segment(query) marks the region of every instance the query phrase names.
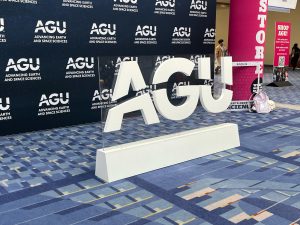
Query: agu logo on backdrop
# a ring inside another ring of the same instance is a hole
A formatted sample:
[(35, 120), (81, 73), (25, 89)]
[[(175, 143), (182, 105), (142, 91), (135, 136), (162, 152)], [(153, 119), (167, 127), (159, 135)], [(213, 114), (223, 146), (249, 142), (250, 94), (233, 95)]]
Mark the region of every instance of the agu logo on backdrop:
[(115, 24), (102, 23), (98, 25), (97, 23), (93, 23), (90, 33), (90, 38), (89, 43), (92, 44), (117, 44), (117, 25)]
[(215, 37), (216, 31), (215, 33), (215, 28), (206, 28), (204, 35), (203, 44), (206, 45), (213, 45), (215, 42)]
[(16, 59), (10, 58), (8, 61), (5, 71), (6, 72), (5, 77), (5, 82), (10, 82), (31, 81), (37, 81), (43, 79), (41, 78), (40, 67), (40, 59), (38, 58), (24, 58)]
[(197, 66), (194, 67), (194, 71), (198, 71), (198, 62), (200, 58), (204, 58), (207, 56), (203, 55), (191, 55), (190, 57), (190, 61), (191, 61)]
[(66, 93), (53, 93), (48, 95), (46, 94), (42, 94), (38, 107), (39, 107), (38, 112), (38, 116), (48, 116), (52, 115), (69, 113), (70, 112), (70, 108), (69, 104), (70, 104), (69, 92), (64, 92)]
[(66, 34), (67, 32), (67, 25), (66, 21), (46, 21), (38, 20), (34, 32), (35, 34), (34, 39), (34, 43), (58, 44), (67, 44), (68, 42)]
[(192, 17), (206, 17), (208, 16), (207, 11), (208, 13), (208, 1), (206, 0), (192, 0), (191, 3), (190, 7), (190, 11), (189, 16)]
[(4, 43), (7, 42), (5, 34), (5, 27), (4, 18), (0, 18), (0, 43)]
[(11, 120), (12, 118), (10, 110), (10, 99), (9, 97), (5, 97), (1, 98), (0, 96), (0, 121), (4, 121)]
[(4, 27), (5, 29), (4, 24), (4, 18), (0, 18), (0, 32), (4, 32)]
[(95, 90), (94, 93), (92, 100), (92, 105), (91, 110), (102, 109), (108, 108), (116, 106), (116, 101), (112, 101), (112, 93), (113, 93), (112, 89), (105, 89), (101, 90)]
[(78, 8), (88, 9), (92, 9), (94, 8), (93, 6), (93, 2), (89, 0), (80, 1), (76, 0), (71, 1), (69, 0), (62, 0), (62, 5), (63, 7)]
[(0, 0), (0, 4), (2, 2), (6, 2), (18, 4), (31, 4), (36, 5), (38, 4), (38, 0)]
[(176, 15), (176, 4), (175, 0), (156, 0), (154, 13), (160, 15)]
[(66, 73), (65, 77), (66, 79), (85, 78), (92, 78), (96, 76), (94, 67), (95, 65), (95, 58), (93, 57), (80, 57), (74, 58), (70, 57), (68, 60), (66, 68)]
[(157, 44), (157, 38), (156, 40), (157, 32), (157, 26), (147, 25), (143, 25), (145, 26), (138, 25), (136, 31), (135, 35), (135, 39), (134, 44), (147, 44), (145, 45)]
[(113, 0), (114, 4), (113, 5), (113, 11), (128, 12), (133, 13), (137, 13), (139, 12), (138, 7), (138, 0)]
[(185, 44), (190, 45), (191, 43), (191, 38), (190, 40), (191, 34), (191, 27), (175, 27), (173, 32), (172, 39), (172, 44)]

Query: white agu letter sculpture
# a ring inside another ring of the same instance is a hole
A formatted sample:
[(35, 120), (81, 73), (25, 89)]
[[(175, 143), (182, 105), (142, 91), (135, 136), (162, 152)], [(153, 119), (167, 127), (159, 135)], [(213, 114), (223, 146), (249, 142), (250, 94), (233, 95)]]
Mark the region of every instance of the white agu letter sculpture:
[[(238, 130), (238, 125), (227, 123), (218, 125), (154, 138), (98, 150), (96, 162), (96, 176), (106, 181), (110, 182), (147, 172), (225, 150), (236, 147), (240, 145)], [(223, 86), (222, 93), (219, 99), (213, 99), (210, 85), (177, 86), (177, 95), (183, 97), (187, 97), (185, 103), (179, 106), (175, 106), (169, 102), (166, 89), (162, 89), (153, 91), (153, 102), (149, 93), (133, 98), (110, 109), (105, 123), (104, 132), (108, 132), (117, 131), (121, 129), (124, 114), (138, 110), (142, 112), (145, 123), (149, 125), (160, 122), (157, 111), (166, 119), (178, 121), (189, 117), (195, 110), (198, 104), (199, 100), (206, 111), (213, 113), (219, 113), (225, 111), (229, 106), (232, 100), (233, 92), (226, 89), (226, 85), (232, 85), (232, 57), (224, 57), (222, 60), (221, 74)], [(136, 61), (121, 62), (111, 101), (115, 101), (128, 95), (131, 84), (134, 91), (138, 91), (146, 88), (146, 84), (144, 80), (140, 69)], [(155, 72), (153, 79), (152, 84), (166, 83), (173, 74), (179, 72), (184, 74), (190, 76), (195, 66), (193, 62), (185, 58), (172, 58), (162, 63)], [(198, 58), (198, 79), (211, 79), (211, 73), (210, 58)]]

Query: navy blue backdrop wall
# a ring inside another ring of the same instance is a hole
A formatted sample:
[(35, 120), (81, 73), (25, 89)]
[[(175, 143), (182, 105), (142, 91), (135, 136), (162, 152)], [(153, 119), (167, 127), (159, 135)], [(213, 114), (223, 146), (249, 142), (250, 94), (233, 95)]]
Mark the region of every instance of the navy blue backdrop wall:
[(137, 60), (142, 68), (154, 68), (159, 61), (175, 55), (183, 54), (192, 59), (201, 55), (212, 55), (214, 51), (216, 0), (210, 0), (71, 0), (0, 0), (0, 136), (9, 134), (100, 121), (101, 107), (107, 107), (109, 95), (109, 90), (99, 90), (99, 85), (112, 82), (116, 68), (121, 60), (128, 60), (125, 56), (130, 56)]

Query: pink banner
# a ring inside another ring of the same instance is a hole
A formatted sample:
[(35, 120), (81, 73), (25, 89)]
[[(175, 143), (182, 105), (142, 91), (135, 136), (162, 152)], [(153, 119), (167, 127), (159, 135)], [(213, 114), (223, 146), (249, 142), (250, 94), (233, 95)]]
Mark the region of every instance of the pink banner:
[(233, 86), (230, 88), (234, 91), (233, 97), (233, 101), (242, 101), (249, 100), (253, 92), (257, 91), (257, 80), (258, 76), (262, 77), (263, 75), (264, 56), (266, 35), (268, 0), (231, 0), (230, 5), (230, 16), (228, 49), (229, 55), (233, 56), (233, 62), (258, 62), (260, 66), (238, 67), (233, 67)]
[(282, 67), (289, 66), (290, 43), (291, 31), (291, 23), (283, 22), (276, 22), (275, 27), (275, 37), (274, 56), (274, 66), (277, 67)]

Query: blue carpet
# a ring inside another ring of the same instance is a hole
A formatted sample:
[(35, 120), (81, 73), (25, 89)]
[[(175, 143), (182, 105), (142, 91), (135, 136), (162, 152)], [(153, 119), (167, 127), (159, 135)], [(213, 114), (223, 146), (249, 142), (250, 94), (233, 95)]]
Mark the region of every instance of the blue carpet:
[[(267, 115), (262, 115), (243, 112), (226, 112), (217, 116), (207, 113), (203, 109), (199, 108), (187, 121), (173, 122), (161, 119), (161, 124), (153, 126), (145, 126), (141, 117), (126, 120), (122, 131), (111, 134), (101, 135), (101, 124), (91, 124), (10, 136), (0, 137), (0, 225), (19, 224), (53, 225), (78, 224), (91, 225), (98, 224), (121, 225), (129, 224), (134, 225), (167, 225), (178, 224), (201, 225), (287, 225), (300, 223), (300, 111), (285, 109), (279, 109)], [(105, 183), (94, 176), (95, 158), (96, 149), (171, 133), (222, 123), (233, 122), (239, 124), (242, 144), (240, 148), (233, 149), (173, 166), (109, 184)], [(271, 99), (283, 103), (300, 104), (300, 72), (290, 72), (290, 80), (295, 86), (280, 88), (264, 87)], [(264, 82), (271, 82), (271, 74), (267, 74)]]

